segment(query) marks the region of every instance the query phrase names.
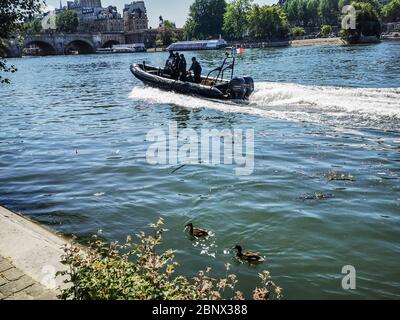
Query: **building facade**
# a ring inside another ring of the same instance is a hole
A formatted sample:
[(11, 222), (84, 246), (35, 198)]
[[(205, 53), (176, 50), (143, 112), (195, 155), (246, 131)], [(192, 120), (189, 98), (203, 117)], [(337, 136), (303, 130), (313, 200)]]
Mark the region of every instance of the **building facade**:
[(73, 10), (78, 14), (79, 22), (78, 32), (123, 32), (124, 26), (122, 16), (117, 10), (117, 6), (109, 6), (103, 9), (101, 0), (75, 0), (73, 1), (68, 1), (66, 6), (63, 6), (60, 1), (60, 9), (56, 9), (56, 13), (59, 13), (65, 10)]
[(123, 11), (124, 29), (125, 32), (134, 32), (142, 30), (148, 30), (148, 20), (146, 7), (144, 1), (135, 1), (126, 5)]
[(91, 8), (102, 7), (101, 0), (80, 0), (81, 6), (84, 7)]
[(85, 8), (102, 8), (101, 0), (76, 0), (72, 1), (67, 1), (67, 7), (69, 10), (73, 10)]
[(117, 10), (116, 6), (110, 6), (106, 8), (92, 8), (92, 10), (85, 15), (83, 10), (82, 16), (80, 16), (80, 20), (79, 31), (86, 32), (123, 32), (123, 20), (121, 14)]
[(116, 6), (109, 6), (103, 9), (101, 0), (75, 0), (64, 3), (60, 2), (60, 7), (52, 11), (42, 14), (36, 18), (41, 20), (42, 24), (43, 30), (48, 31), (56, 31), (56, 16), (61, 13), (67, 10), (72, 10), (77, 13), (79, 20), (79, 24), (77, 32), (83, 34), (89, 33), (96, 34), (110, 35), (112, 41), (115, 37), (116, 32), (124, 37), (124, 41), (118, 40), (119, 43), (144, 43), (148, 47), (155, 46), (157, 35), (160, 29), (151, 29), (149, 26), (146, 6), (144, 1), (135, 1), (125, 5), (122, 16), (118, 11)]

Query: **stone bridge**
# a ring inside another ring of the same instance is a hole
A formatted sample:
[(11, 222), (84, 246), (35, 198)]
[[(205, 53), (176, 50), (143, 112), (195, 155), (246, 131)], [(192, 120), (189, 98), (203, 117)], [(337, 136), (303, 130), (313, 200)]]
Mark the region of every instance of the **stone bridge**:
[(12, 57), (16, 57), (21, 56), (24, 49), (38, 50), (40, 55), (59, 55), (75, 53), (84, 54), (88, 54), (95, 53), (97, 49), (109, 47), (116, 44), (125, 44), (125, 37), (124, 33), (118, 33), (80, 34), (55, 33), (47, 34), (37, 34), (25, 35), (22, 42), (15, 39), (8, 40), (7, 56)]

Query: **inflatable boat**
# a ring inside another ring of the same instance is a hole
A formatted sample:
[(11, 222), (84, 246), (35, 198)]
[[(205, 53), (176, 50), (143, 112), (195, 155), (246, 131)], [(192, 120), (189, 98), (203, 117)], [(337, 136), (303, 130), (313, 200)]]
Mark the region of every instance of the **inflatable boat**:
[[(243, 77), (233, 77), (235, 61), (235, 58), (231, 58), (227, 56), (221, 66), (209, 72), (207, 76), (201, 76), (201, 83), (195, 83), (193, 79), (193, 75), (188, 75), (186, 81), (182, 81), (175, 79), (168, 71), (163, 68), (146, 65), (145, 63), (131, 65), (130, 69), (134, 76), (145, 84), (154, 87), (164, 90), (178, 92), (176, 93), (201, 96), (207, 98), (222, 100), (247, 101), (254, 90), (254, 82), (252, 78), (247, 76)], [(224, 79), (224, 73), (229, 70), (231, 80)], [(228, 59), (233, 59), (233, 63), (228, 63)], [(217, 76), (212, 77), (212, 73), (217, 73)]]

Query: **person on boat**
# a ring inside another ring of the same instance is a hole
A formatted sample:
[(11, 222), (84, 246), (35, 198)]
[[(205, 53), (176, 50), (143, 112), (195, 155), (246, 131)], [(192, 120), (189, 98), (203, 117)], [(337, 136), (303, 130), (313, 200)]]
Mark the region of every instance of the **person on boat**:
[(186, 79), (187, 70), (186, 72), (187, 67), (187, 63), (184, 55), (182, 53), (180, 56), (179, 66), (178, 64), (179, 78), (179, 80), (183, 81), (187, 80)]
[(175, 56), (173, 51), (169, 51), (170, 54), (169, 57), (166, 62), (165, 67), (165, 72), (170, 75), (174, 74), (173, 73), (173, 68)]
[(176, 52), (175, 57), (173, 63), (173, 77), (174, 79), (178, 79), (179, 77), (179, 70), (180, 56), (178, 52)]
[(194, 56), (192, 59), (192, 65), (189, 70), (189, 71), (193, 71), (194, 75), (194, 82), (197, 83), (201, 83), (201, 78), (202, 68), (200, 64), (196, 59)]
[(172, 50), (170, 51), (169, 52), (169, 56), (166, 62), (165, 67), (167, 69), (171, 67), (173, 63), (174, 58), (175, 58), (174, 52)]

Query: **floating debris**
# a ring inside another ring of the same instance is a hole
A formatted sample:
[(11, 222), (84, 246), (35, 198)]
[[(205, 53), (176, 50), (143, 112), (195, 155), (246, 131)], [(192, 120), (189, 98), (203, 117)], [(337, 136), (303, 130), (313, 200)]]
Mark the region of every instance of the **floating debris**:
[(354, 177), (352, 175), (344, 173), (337, 173), (333, 172), (328, 174), (327, 177), (329, 181), (355, 181)]
[(100, 197), (105, 195), (105, 193), (103, 192), (98, 192), (100, 193), (95, 193), (94, 196), (96, 197)]
[(316, 193), (314, 194), (307, 194), (303, 196), (302, 196), (299, 198), (303, 201), (310, 200), (326, 200), (335, 198), (335, 195), (331, 194)]
[(171, 173), (172, 174), (173, 174), (179, 170), (186, 166), (186, 164), (180, 166), (179, 167), (174, 169)]

